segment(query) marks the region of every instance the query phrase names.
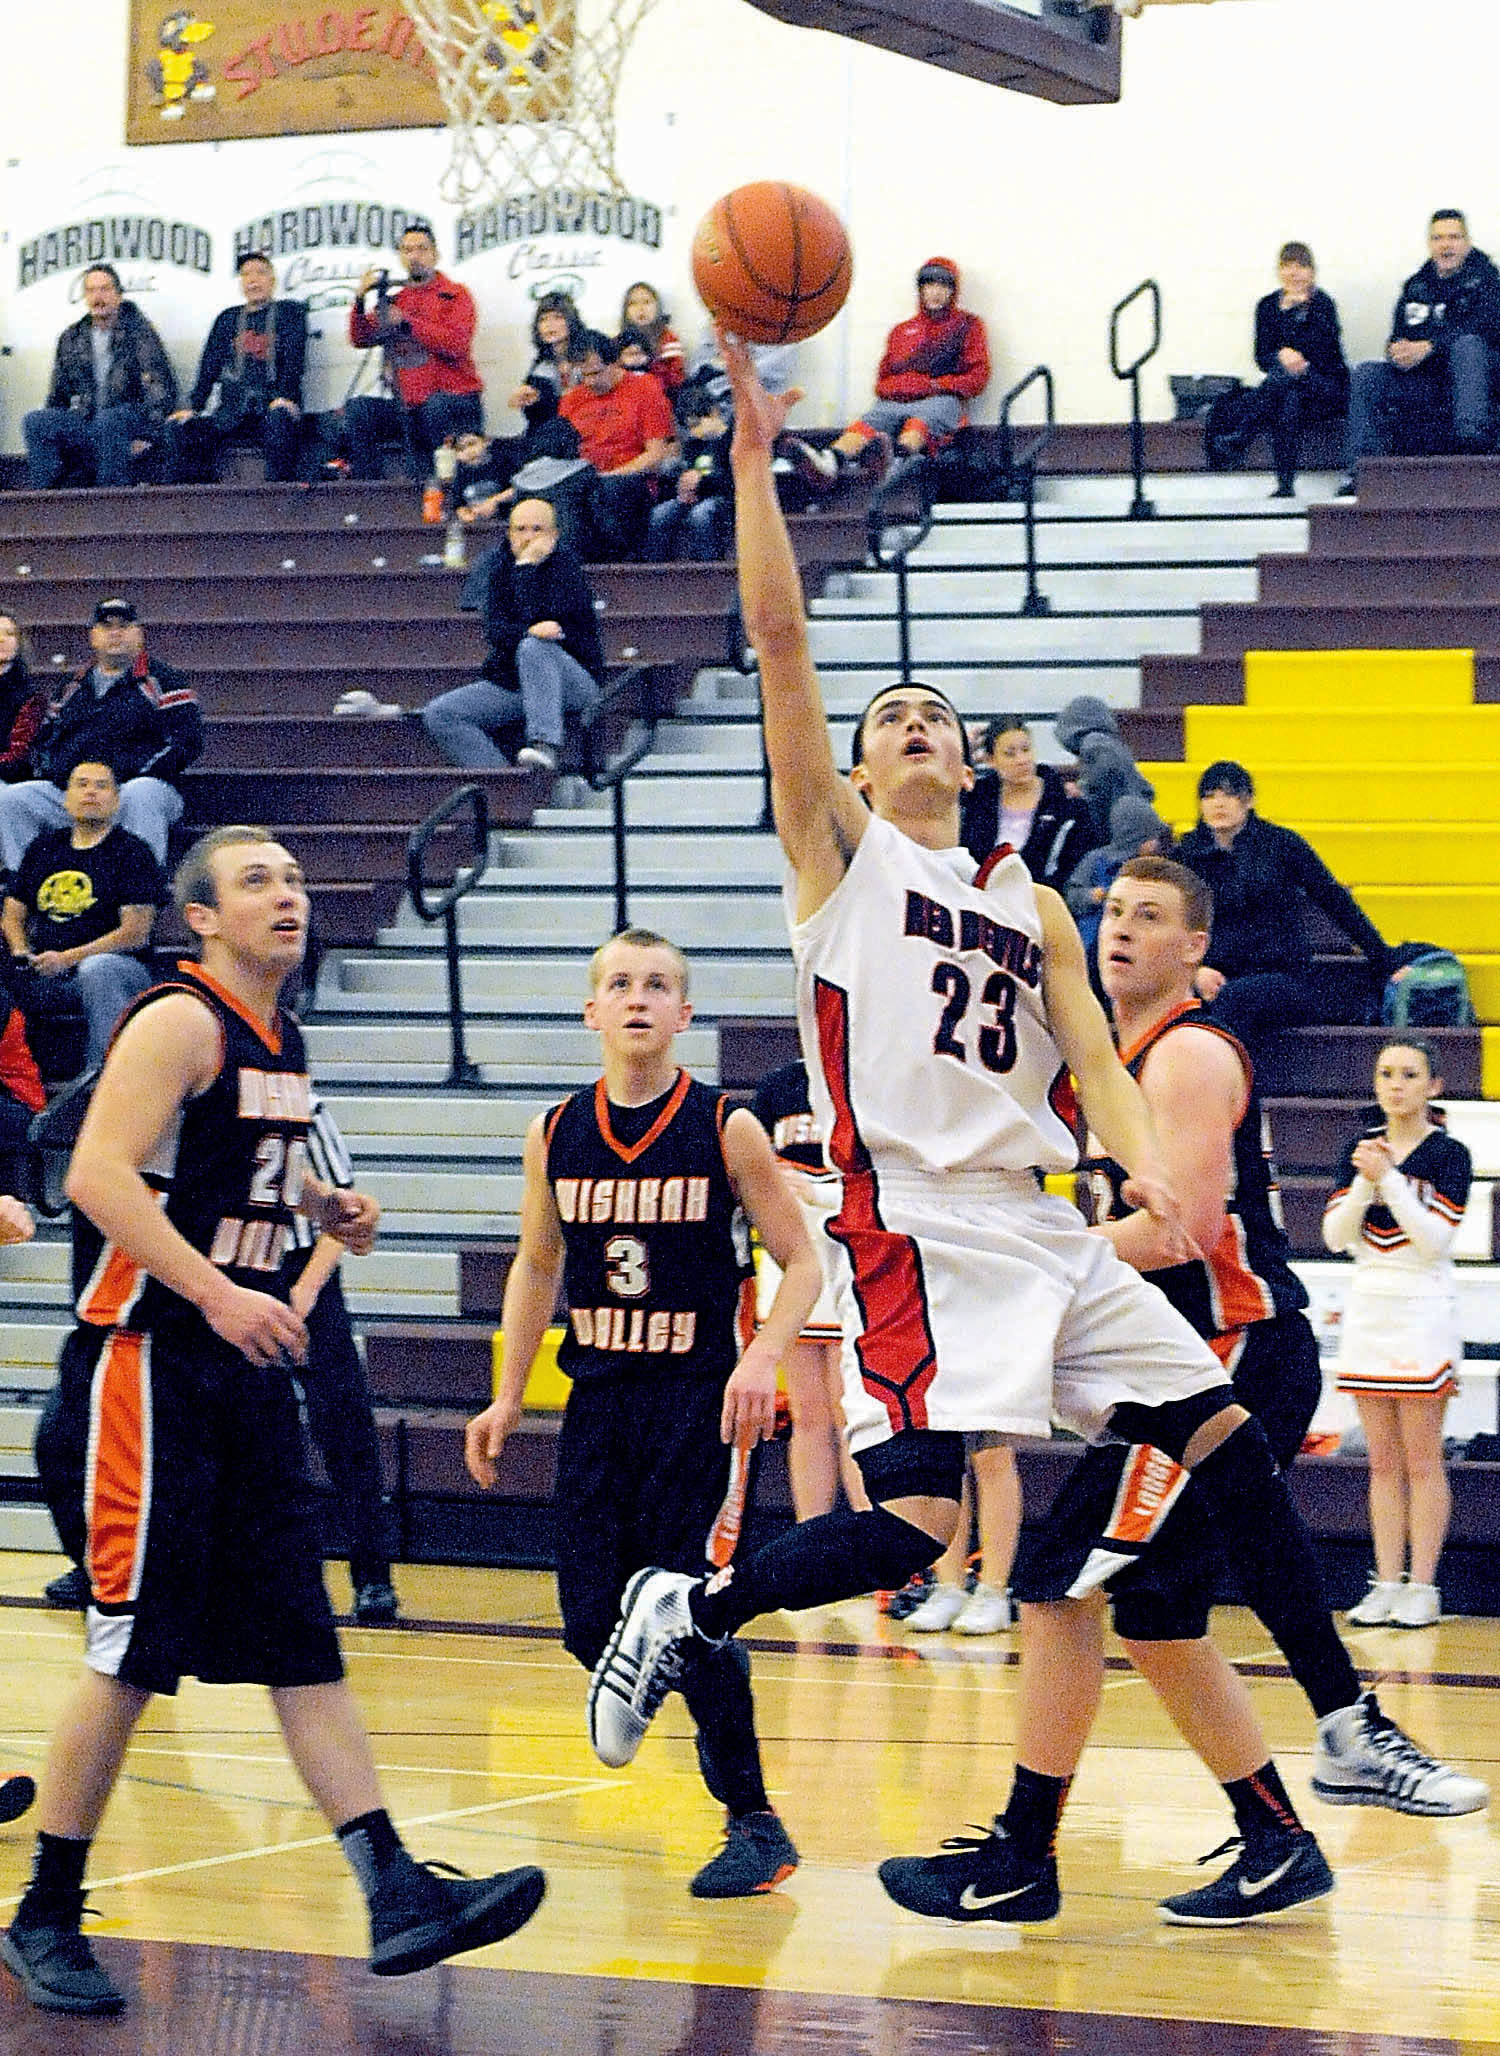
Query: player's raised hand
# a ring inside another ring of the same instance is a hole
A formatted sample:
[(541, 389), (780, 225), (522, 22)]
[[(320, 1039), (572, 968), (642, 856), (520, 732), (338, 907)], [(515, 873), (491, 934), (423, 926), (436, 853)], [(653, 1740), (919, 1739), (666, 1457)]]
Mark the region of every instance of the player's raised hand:
[(265, 1294), (235, 1285), (226, 1277), (212, 1299), (200, 1309), (212, 1330), (253, 1363), (263, 1367), (305, 1363), (309, 1347), (306, 1324), (290, 1306)]
[(777, 1369), (776, 1358), (756, 1339), (747, 1348), (726, 1385), (721, 1416), (721, 1439), (727, 1444), (740, 1443), (750, 1446), (761, 1440), (771, 1440), (775, 1432)]
[(1143, 1172), (1127, 1179), (1120, 1190), (1125, 1205), (1145, 1210), (1162, 1230), (1169, 1262), (1186, 1262), (1203, 1258), (1203, 1253), (1187, 1229), (1181, 1204), (1175, 1192), (1162, 1176)]
[(465, 1463), (471, 1476), (484, 1490), (493, 1489), (497, 1481), (499, 1460), (505, 1443), (520, 1419), (520, 1407), (503, 1400), (496, 1400), (485, 1410), (468, 1421), (465, 1431)]
[(793, 387), (779, 394), (770, 394), (762, 384), (747, 345), (719, 324), (714, 325), (733, 393), (734, 421), (732, 449), (736, 454), (757, 451), (769, 453), (784, 428), (788, 414), (803, 396), (801, 389)]

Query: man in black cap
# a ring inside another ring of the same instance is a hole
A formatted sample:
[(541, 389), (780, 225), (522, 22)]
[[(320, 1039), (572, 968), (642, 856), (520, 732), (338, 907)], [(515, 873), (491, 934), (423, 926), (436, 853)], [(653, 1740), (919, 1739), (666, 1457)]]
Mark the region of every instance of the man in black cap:
[(967, 418), (966, 407), (989, 383), (990, 366), (984, 321), (958, 306), (959, 271), (954, 261), (937, 255), (924, 262), (917, 274), (917, 313), (890, 330), (876, 379), (876, 400), (831, 446), (830, 464), (862, 467), (881, 477), (890, 463), (892, 440), (903, 458), (917, 458), (948, 441)]
[[(224, 309), (215, 319), (204, 347), (196, 380), (184, 406), (168, 417), (166, 473), (170, 482), (211, 483), (218, 445), (231, 439), (258, 442), (264, 446), (268, 482), (287, 482), (295, 476), (302, 420), (302, 389), (307, 333), (306, 312), (302, 301), (276, 298), (276, 275), (268, 255), (248, 250), (236, 266), (244, 304)], [(217, 401), (210, 412), (207, 404), (217, 388)]]
[(168, 833), (184, 811), (176, 780), (203, 749), (203, 725), (199, 703), (184, 675), (171, 665), (147, 656), (135, 606), (124, 598), (106, 598), (94, 607), (89, 638), (94, 660), (65, 681), (52, 696), (32, 750), (36, 778), (0, 788), (0, 866), (14, 877), (27, 847), (41, 830), (70, 827), (62, 793), (76, 764), (94, 761), (110, 765), (119, 783), (119, 825), (146, 843), (159, 864), (166, 865)]

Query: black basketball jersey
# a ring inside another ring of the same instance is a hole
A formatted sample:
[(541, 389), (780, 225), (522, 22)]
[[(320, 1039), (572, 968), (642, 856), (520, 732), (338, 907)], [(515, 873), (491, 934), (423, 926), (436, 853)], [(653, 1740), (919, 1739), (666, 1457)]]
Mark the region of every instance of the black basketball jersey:
[(602, 1079), (554, 1108), (546, 1118), (546, 1169), (562, 1226), (567, 1323), (558, 1366), (574, 1379), (591, 1379), (652, 1369), (726, 1380), (753, 1328), (752, 1275), (747, 1227), (725, 1165), (722, 1133), (729, 1102), (681, 1071), (668, 1095), (646, 1108), (622, 1108), (609, 1102)]
[(800, 1170), (822, 1174), (828, 1169), (822, 1137), (811, 1109), (808, 1074), (805, 1063), (799, 1058), (768, 1073), (758, 1085), (749, 1109), (770, 1137), (776, 1157)]
[[(1189, 1000), (1170, 1013), (1120, 1056), (1127, 1069), (1138, 1080), (1148, 1055), (1166, 1034), (1184, 1025), (1214, 1032), (1229, 1043), (1240, 1059), (1246, 1082), (1246, 1105), (1233, 1137), (1233, 1172), (1224, 1228), (1217, 1246), (1202, 1259), (1149, 1272), (1149, 1278), (1204, 1338), (1232, 1335), (1253, 1323), (1305, 1308), (1308, 1294), (1290, 1267), (1290, 1245), (1282, 1224), (1280, 1200), (1269, 1144), (1268, 1127), (1255, 1090), (1253, 1068), (1243, 1045), (1227, 1030), (1206, 1016), (1199, 1001)], [(1094, 1159), (1088, 1165), (1095, 1182), (1095, 1218), (1108, 1220), (1128, 1211), (1119, 1194), (1126, 1175), (1115, 1161)]]
[[(292, 1241), (292, 1222), (306, 1174), (311, 1092), (300, 1031), (293, 1017), (281, 1010), (271, 1031), (247, 1013), (229, 992), (198, 966), (183, 963), (172, 978), (140, 995), (122, 1018), (122, 1024), (172, 992), (189, 991), (209, 1006), (218, 1023), (223, 1053), (220, 1071), (208, 1089), (184, 1105), (141, 1175), (162, 1196), (166, 1217), (182, 1236), (237, 1284), (285, 1299), (280, 1267)], [(144, 1331), (207, 1325), (194, 1307), (149, 1275), (76, 1209), (75, 1260), (84, 1274), (76, 1314), (86, 1324)]]

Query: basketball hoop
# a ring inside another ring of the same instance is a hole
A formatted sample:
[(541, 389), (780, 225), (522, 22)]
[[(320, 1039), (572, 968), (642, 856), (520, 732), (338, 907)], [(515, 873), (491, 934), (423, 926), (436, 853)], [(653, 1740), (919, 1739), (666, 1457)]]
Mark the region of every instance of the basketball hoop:
[(615, 98), (623, 62), (633, 36), (656, 0), (404, 0), (405, 8), (431, 56), (452, 132), (453, 152), (440, 186), (445, 200), (462, 207), (514, 191), (542, 191), (558, 185), (617, 194), (625, 190), (615, 167)]

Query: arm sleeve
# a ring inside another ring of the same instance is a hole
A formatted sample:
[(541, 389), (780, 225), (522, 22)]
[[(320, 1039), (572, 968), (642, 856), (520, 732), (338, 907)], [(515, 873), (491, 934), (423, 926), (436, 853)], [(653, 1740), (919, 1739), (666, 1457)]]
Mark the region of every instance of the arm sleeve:
[(1353, 1171), (1351, 1146), (1344, 1151), (1335, 1189), (1326, 1204), (1322, 1222), (1322, 1235), (1325, 1246), (1333, 1253), (1347, 1252), (1358, 1242), (1365, 1213), (1377, 1197), (1376, 1188), (1368, 1179)]
[(45, 715), (46, 703), (45, 694), (36, 692), (23, 702), (15, 717), (0, 760), (0, 780), (12, 782), (31, 774), (31, 752)]
[(972, 399), (982, 392), (990, 377), (990, 365), (985, 327), (979, 316), (967, 315), (961, 340), (959, 368), (955, 372), (941, 375), (933, 382), (938, 390), (966, 399)]
[(460, 365), (467, 360), (476, 326), (476, 305), (466, 287), (449, 285), (439, 294), (427, 294), (415, 308), (400, 309), (406, 315), (412, 336), (435, 357)]
[(159, 336), (149, 322), (141, 319), (141, 332), (138, 337), (139, 367), (145, 401), (153, 415), (160, 419), (176, 408), (179, 390), (176, 374)]
[(559, 563), (556, 590), (557, 619), (564, 630), (564, 642), (568, 652), (598, 681), (602, 683), (605, 667), (593, 594), (580, 564), (570, 555)]
[(363, 349), (372, 347), (382, 340), (382, 333), (367, 313), (362, 299), (357, 298), (351, 305), (349, 323), (349, 339), (353, 347)]
[(1282, 830), (1288, 839), (1285, 846), (1295, 882), (1305, 894), (1356, 946), (1375, 970), (1383, 974), (1389, 958), (1388, 946), (1348, 890), (1335, 878), (1310, 844), (1290, 830)]
[(274, 390), (273, 397), (285, 398), (301, 409), (307, 338), (306, 310), (300, 301), (278, 302)]
[(485, 635), (493, 653), (511, 663), (519, 643), (531, 624), (520, 618), (513, 589), (512, 562), (507, 544), (497, 546), (483, 599), (481, 617)]
[(1278, 345), (1275, 338), (1274, 317), (1276, 309), (1276, 295), (1267, 295), (1257, 303), (1254, 320), (1254, 355), (1257, 366), (1264, 374), (1269, 374), (1276, 365)]
[(1378, 1189), (1379, 1197), (1418, 1252), (1428, 1259), (1438, 1259), (1448, 1252), (1457, 1229), (1458, 1217), (1437, 1213), (1424, 1204), (1410, 1180), (1396, 1167), (1392, 1167), (1381, 1179)]
[(155, 907), (163, 905), (168, 897), (164, 874), (148, 846), (138, 838), (131, 836), (117, 882), (118, 897), (121, 905), (149, 905)]
[(182, 675), (169, 666), (159, 664), (155, 669), (159, 685), (163, 688), (159, 709), (160, 739), (155, 750), (141, 765), (135, 775), (147, 775), (170, 781), (198, 757), (203, 748), (204, 734), (201, 706)]
[(215, 318), (204, 345), (195, 381), (185, 403), (196, 412), (203, 411), (210, 395), (224, 368), (228, 354), (225, 341), (226, 316), (222, 314)]
[(0, 1034), (0, 1083), (19, 1101), (34, 1113), (40, 1112), (46, 1103), (45, 1090), (26, 1036), (24, 1019), (19, 1009), (12, 1006)]

